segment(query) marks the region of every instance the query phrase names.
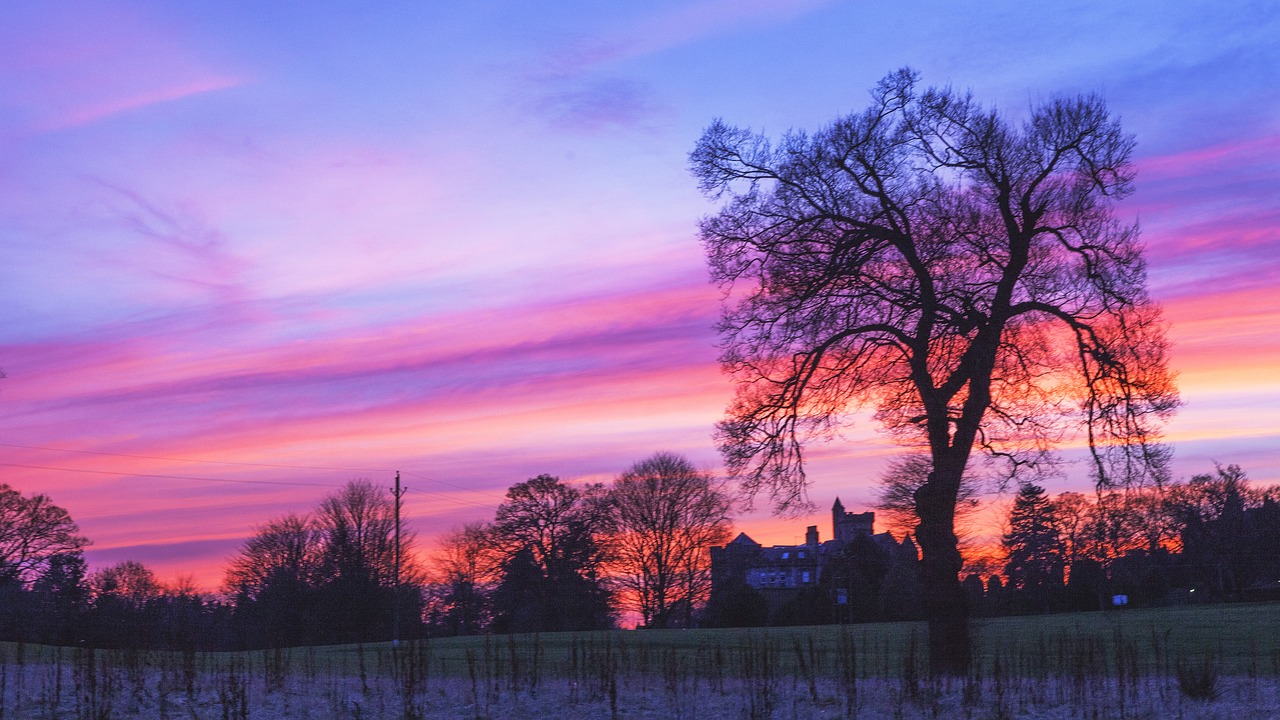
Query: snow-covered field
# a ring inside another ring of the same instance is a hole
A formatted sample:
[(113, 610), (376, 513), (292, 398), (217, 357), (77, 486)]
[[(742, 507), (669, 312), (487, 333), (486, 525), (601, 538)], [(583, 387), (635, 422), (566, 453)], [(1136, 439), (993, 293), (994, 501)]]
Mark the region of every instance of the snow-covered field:
[(661, 666), (648, 673), (584, 666), (575, 679), (539, 677), (537, 669), (495, 674), (473, 664), (468, 677), (432, 677), (430, 669), (375, 654), (342, 672), (304, 659), (284, 665), (245, 660), (256, 656), (230, 654), (193, 657), (147, 654), (62, 652), (55, 657), (28, 651), (27, 658), (8, 653), (0, 661), (0, 718), (93, 719), (172, 718), (176, 720), (429, 718), (472, 719), (545, 718), (555, 720), (624, 718), (710, 720), (746, 718), (1161, 718), (1280, 718), (1280, 680), (1271, 675), (1218, 677), (1209, 684), (1217, 699), (1188, 698), (1176, 677), (1145, 675), (1116, 678), (1007, 677), (936, 682), (909, 678), (861, 678), (851, 681), (759, 666), (750, 678), (729, 677), (682, 666)]

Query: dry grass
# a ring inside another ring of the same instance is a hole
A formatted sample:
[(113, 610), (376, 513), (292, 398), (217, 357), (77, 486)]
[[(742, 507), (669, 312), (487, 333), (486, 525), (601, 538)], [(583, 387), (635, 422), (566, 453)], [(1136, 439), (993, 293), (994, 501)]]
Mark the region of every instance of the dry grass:
[(254, 718), (558, 718), (789, 718), (1263, 718), (1280, 717), (1280, 604), (991, 620), (976, 626), (980, 661), (969, 678), (935, 681), (924, 678), (923, 629), (913, 624), (747, 630), (591, 633), (446, 639), (409, 643), (205, 654), (86, 650), (0, 644), (0, 720), (11, 718), (164, 718), (232, 720)]

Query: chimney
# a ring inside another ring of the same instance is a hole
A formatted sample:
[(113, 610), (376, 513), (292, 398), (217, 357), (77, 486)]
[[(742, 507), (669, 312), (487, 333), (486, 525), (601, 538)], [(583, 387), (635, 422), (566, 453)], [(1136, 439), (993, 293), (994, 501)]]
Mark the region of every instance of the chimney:
[(806, 545), (815, 548), (817, 547), (819, 543), (817, 525), (807, 526), (806, 537)]

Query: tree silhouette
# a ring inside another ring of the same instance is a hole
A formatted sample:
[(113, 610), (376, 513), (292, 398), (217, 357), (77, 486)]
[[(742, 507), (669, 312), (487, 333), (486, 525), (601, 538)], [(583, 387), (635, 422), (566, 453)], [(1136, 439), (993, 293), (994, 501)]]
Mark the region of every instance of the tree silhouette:
[(95, 641), (99, 646), (141, 648), (153, 642), (159, 627), (156, 603), (162, 596), (164, 590), (151, 569), (136, 561), (123, 561), (94, 572), (88, 579), (92, 600), (92, 625), (96, 635)]
[(492, 600), (495, 629), (508, 631), (529, 630), (559, 631), (607, 628), (612, 624), (609, 596), (600, 573), (606, 554), (597, 539), (608, 530), (609, 514), (602, 487), (595, 485), (582, 490), (562, 483), (558, 478), (544, 474), (512, 486), (494, 516), (493, 539), (505, 556), (501, 580)]
[[(367, 480), (353, 480), (322, 500), (314, 514), (282, 516), (260, 527), (231, 562), (224, 585), (236, 601), (235, 624), (243, 642), (252, 646), (294, 644), (308, 642), (348, 642), (390, 638), (395, 597), (395, 509), (388, 491)], [(410, 629), (420, 624), (422, 570), (413, 559), (414, 533), (402, 532), (401, 624)]]
[(1028, 484), (1021, 487), (1014, 501), (1009, 518), (1009, 528), (1003, 537), (1003, 545), (1007, 554), (1005, 573), (1010, 586), (1018, 589), (1031, 610), (1048, 611), (1062, 588), (1064, 579), (1063, 546), (1054, 504), (1046, 495), (1042, 487), (1032, 484)]
[(645, 627), (666, 627), (691, 624), (693, 607), (705, 602), (710, 591), (709, 547), (728, 542), (730, 498), (708, 473), (698, 471), (687, 458), (671, 453), (658, 453), (633, 465), (616, 480), (608, 495), (613, 518), (611, 545), (616, 584), (624, 591), (625, 602), (640, 613)]
[(321, 536), (310, 519), (293, 513), (268, 522), (257, 529), (232, 561), (227, 571), (224, 586), (235, 602), (234, 625), (247, 645), (267, 644), (276, 647), (300, 644), (315, 637), (317, 589), (320, 579)]
[[(396, 587), (396, 543), (394, 502), (387, 490), (368, 480), (351, 480), (339, 491), (323, 499), (315, 514), (314, 525), (321, 537), (319, 598), (317, 603), (322, 623), (334, 632), (333, 639), (342, 642), (391, 637)], [(400, 570), (402, 623), (420, 618), (420, 598), (411, 594), (421, 581), (423, 573), (410, 559)], [(416, 538), (413, 532), (401, 532), (401, 559), (414, 557), (412, 551)]]
[(66, 510), (52, 503), (47, 495), (35, 494), (28, 497), (6, 484), (0, 484), (0, 580), (11, 579), (27, 585), (46, 569), (51, 559), (59, 555), (78, 554), (90, 542), (79, 534), (79, 528)]
[(32, 584), (32, 591), (39, 606), (38, 623), (41, 628), (40, 641), (49, 644), (72, 644), (82, 640), (84, 615), (88, 608), (87, 565), (81, 552), (58, 554), (49, 558), (46, 568)]
[(493, 540), (491, 528), (481, 523), (473, 523), (454, 529), (443, 538), (435, 557), (437, 593), (433, 622), (450, 635), (467, 635), (479, 633), (486, 627), (489, 619), (489, 595), (498, 580), (501, 562)]
[(308, 518), (294, 514), (288, 514), (270, 521), (258, 528), (231, 563), (224, 582), (226, 588), (233, 595), (243, 595), (249, 599), (256, 598), (274, 583), (284, 581), (299, 585), (308, 585), (315, 582), (320, 571), (321, 535)]
[(1133, 143), (1097, 96), (1052, 99), (1034, 108), (1020, 126), (951, 88), (917, 91), (917, 74), (904, 68), (878, 83), (867, 111), (838, 119), (816, 133), (789, 132), (775, 145), (761, 135), (716, 121), (704, 133), (689, 158), (701, 191), (725, 205), (699, 225), (713, 280), (726, 291), (722, 319), (723, 363), (739, 380), (737, 396), (716, 432), (727, 465), (749, 492), (767, 491), (780, 511), (805, 503), (802, 445), (813, 437), (829, 437), (848, 410), (869, 404), (895, 439), (929, 451), (930, 472), (915, 493), (932, 673), (964, 674), (971, 661), (967, 605), (953, 520), (961, 483), (975, 448), (1003, 460), (1010, 475), (1037, 468), (1057, 442), (1082, 427), (1101, 484), (1137, 482), (1163, 473), (1167, 454), (1156, 442), (1159, 424), (1176, 406), (1159, 311), (1145, 293), (1145, 266), (1136, 230), (1113, 219), (1112, 203), (1130, 192), (1134, 173), (1129, 161)]

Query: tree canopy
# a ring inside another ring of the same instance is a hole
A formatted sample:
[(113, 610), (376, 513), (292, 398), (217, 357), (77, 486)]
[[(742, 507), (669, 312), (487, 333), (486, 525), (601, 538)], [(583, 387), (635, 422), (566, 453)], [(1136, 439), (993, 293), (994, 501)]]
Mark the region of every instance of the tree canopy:
[(5, 484), (0, 484), (0, 579), (14, 579), (25, 584), (33, 581), (46, 569), (53, 558), (64, 555), (79, 555), (89, 541), (79, 534), (79, 528), (65, 509), (53, 503), (48, 496), (40, 493), (27, 496)]
[(639, 612), (645, 627), (690, 626), (694, 607), (705, 602), (710, 592), (709, 547), (727, 543), (730, 537), (728, 517), (732, 502), (726, 490), (709, 473), (698, 471), (686, 457), (663, 451), (636, 463), (617, 478), (608, 495), (614, 525), (611, 542), (616, 584), (623, 590), (624, 603)]

